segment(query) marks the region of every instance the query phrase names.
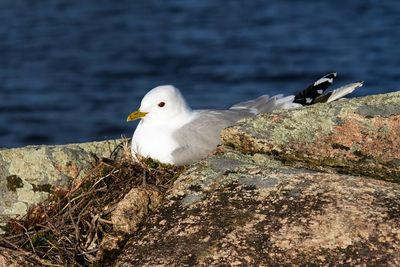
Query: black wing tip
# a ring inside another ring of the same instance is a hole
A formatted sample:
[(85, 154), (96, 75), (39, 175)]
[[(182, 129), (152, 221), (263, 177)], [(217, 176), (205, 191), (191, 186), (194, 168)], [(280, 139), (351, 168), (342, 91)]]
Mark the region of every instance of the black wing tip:
[(297, 103), (304, 105), (310, 105), (314, 103), (315, 99), (316, 99), (322, 95), (333, 82), (337, 75), (337, 72), (331, 72), (321, 77), (316, 81), (305, 89), (296, 94), (295, 97), (294, 102)]

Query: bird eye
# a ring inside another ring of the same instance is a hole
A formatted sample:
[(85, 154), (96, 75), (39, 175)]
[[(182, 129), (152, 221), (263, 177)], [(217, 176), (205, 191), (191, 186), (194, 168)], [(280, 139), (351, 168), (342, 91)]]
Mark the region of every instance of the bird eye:
[(159, 103), (158, 104), (159, 107), (164, 107), (165, 106), (165, 102), (161, 102)]

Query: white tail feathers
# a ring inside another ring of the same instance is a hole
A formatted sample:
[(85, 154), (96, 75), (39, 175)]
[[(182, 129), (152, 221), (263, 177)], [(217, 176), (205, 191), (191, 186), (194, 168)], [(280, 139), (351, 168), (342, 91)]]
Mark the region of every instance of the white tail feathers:
[(330, 92), (331, 93), (329, 97), (326, 102), (328, 103), (334, 101), (347, 95), (351, 93), (357, 88), (363, 86), (363, 81), (359, 81), (361, 82), (352, 83), (338, 88)]

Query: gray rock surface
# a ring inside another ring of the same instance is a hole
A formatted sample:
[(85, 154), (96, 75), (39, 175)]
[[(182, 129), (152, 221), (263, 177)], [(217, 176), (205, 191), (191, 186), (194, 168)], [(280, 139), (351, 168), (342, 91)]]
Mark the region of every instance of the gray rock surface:
[(0, 150), (0, 225), (10, 216), (24, 215), (30, 205), (37, 203), (47, 198), (52, 187), (65, 187), (69, 185), (72, 180), (84, 177), (92, 169), (95, 157), (110, 157), (111, 154), (121, 142), (120, 140), (109, 140), (109, 141), (75, 144), (51, 146), (31, 146), (20, 148)]
[(322, 266), (400, 266), (400, 185), (369, 178), (341, 174), (325, 173), (285, 166), (280, 162), (262, 154), (245, 155), (232, 151), (226, 151), (221, 155), (214, 156), (190, 168), (187, 172), (180, 176), (167, 196), (167, 200), (132, 238), (115, 264), (119, 266), (303, 266), (309, 265)]

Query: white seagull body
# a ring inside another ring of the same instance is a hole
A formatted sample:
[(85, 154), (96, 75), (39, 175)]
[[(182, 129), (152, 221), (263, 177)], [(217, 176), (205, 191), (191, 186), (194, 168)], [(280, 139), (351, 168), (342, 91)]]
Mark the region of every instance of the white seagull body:
[(127, 120), (141, 119), (133, 135), (132, 142), (132, 152), (133, 156), (139, 155), (145, 157), (150, 157), (164, 163), (183, 165), (195, 162), (205, 157), (217, 147), (220, 141), (219, 137), (222, 129), (232, 125), (242, 118), (254, 116), (260, 113), (270, 112), (276, 109), (285, 109), (294, 108), (305, 105), (309, 105), (319, 102), (330, 102), (340, 98), (350, 93), (356, 88), (362, 86), (362, 82), (352, 83), (327, 93), (325, 91), (332, 83), (337, 73), (330, 73), (317, 81), (298, 94), (289, 96), (278, 95), (271, 97), (264, 95), (256, 99), (236, 104), (226, 110), (192, 110), (187, 104), (179, 90), (171, 85), (159, 86), (149, 91), (142, 100), (139, 110), (130, 114)]

